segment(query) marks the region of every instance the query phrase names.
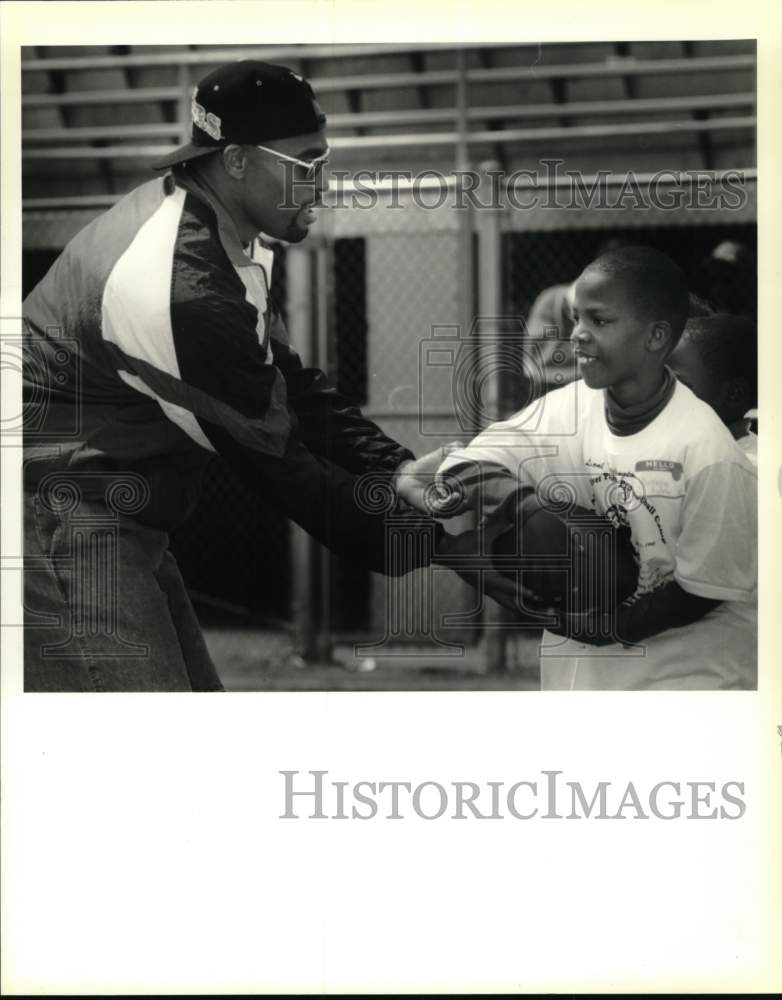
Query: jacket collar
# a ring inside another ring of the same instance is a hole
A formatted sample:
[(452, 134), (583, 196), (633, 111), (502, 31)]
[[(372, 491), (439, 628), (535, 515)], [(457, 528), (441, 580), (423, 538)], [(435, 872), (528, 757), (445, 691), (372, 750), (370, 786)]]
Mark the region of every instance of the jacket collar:
[(208, 207), (215, 216), (221, 243), (234, 267), (260, 266), (265, 273), (268, 287), (271, 283), (273, 256), (273, 250), (259, 238), (253, 240), (249, 247), (245, 247), (239, 239), (234, 222), (222, 204), (206, 186), (195, 176), (180, 177), (169, 174), (165, 179), (167, 194), (176, 186), (181, 187)]

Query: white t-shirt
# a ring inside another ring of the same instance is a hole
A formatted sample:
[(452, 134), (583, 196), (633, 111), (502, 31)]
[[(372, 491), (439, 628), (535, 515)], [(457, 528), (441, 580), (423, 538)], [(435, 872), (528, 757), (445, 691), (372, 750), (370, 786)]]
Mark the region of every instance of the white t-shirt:
[(757, 447), (758, 441), (757, 436), (753, 431), (748, 431), (745, 435), (737, 439), (737, 443), (752, 464), (757, 468), (758, 462)]
[(500, 465), (512, 472), (518, 481), (535, 486), (547, 496), (558, 495), (629, 526), (639, 568), (638, 593), (646, 593), (673, 579), (689, 593), (723, 602), (692, 625), (667, 630), (646, 640), (642, 647), (627, 649), (620, 644), (593, 646), (544, 632), (541, 647), (541, 682), (543, 689), (679, 689), (752, 688), (756, 686), (757, 636), (757, 532), (756, 471), (712, 409), (678, 381), (667, 407), (646, 427), (635, 435), (615, 436), (606, 424), (603, 391), (591, 389), (581, 380), (543, 396), (543, 409), (533, 415), (528, 408), (508, 420), (489, 427), (464, 448), (451, 453), (437, 472), (461, 475), (465, 462)]

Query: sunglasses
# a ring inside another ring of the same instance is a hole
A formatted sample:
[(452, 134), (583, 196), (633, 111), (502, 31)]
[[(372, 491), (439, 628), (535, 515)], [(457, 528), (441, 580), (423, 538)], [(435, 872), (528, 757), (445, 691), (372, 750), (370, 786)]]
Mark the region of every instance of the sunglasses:
[(325, 152), (312, 160), (302, 160), (285, 154), (277, 150), (257, 144), (256, 148), (274, 154), (278, 159), (293, 163), (305, 169), (305, 180), (312, 180), (322, 169), (329, 160), (331, 151), (328, 146)]

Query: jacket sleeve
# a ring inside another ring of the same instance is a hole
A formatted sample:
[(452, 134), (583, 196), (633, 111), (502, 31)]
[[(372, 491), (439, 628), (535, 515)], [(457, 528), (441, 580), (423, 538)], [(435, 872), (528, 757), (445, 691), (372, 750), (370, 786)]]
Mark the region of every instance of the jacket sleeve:
[(357, 473), (380, 471), (394, 472), (402, 462), (414, 457), (412, 452), (387, 436), (377, 425), (362, 414), (359, 408), (329, 384), (327, 376), (320, 369), (304, 367), (299, 356), (290, 346), (284, 325), (279, 315), (275, 313), (272, 325), (271, 340), (274, 362), (284, 376), (289, 404), (299, 420), (301, 437), (309, 449), (344, 469)]
[[(309, 451), (301, 439), (294, 414), (284, 453), (279, 456), (261, 453), (248, 454), (222, 427), (204, 425), (205, 431), (219, 453), (231, 463), (251, 488), (336, 554), (383, 575), (399, 576), (429, 564), (443, 529), (436, 521), (404, 506), (395, 495), (392, 475), (383, 472), (370, 475), (357, 475)], [(392, 533), (405, 535), (405, 544), (402, 549), (392, 541)]]
[[(113, 339), (107, 346), (124, 381), (158, 401), (165, 415), (203, 449), (221, 454), (252, 487), (327, 547), (376, 571), (401, 574), (428, 562), (437, 528), (434, 521), (397, 508), (391, 482), (367, 484), (355, 470), (346, 469), (309, 449), (294, 408), (289, 403), (285, 379), (270, 357), (257, 329), (258, 313), (228, 277), (210, 273), (208, 286), (191, 283), (176, 296), (170, 307), (170, 325), (153, 338), (143, 331), (144, 339), (125, 329), (129, 303), (111, 303)], [(407, 547), (405, 560), (386, 565), (387, 519), (391, 512), (408, 525), (416, 543)]]

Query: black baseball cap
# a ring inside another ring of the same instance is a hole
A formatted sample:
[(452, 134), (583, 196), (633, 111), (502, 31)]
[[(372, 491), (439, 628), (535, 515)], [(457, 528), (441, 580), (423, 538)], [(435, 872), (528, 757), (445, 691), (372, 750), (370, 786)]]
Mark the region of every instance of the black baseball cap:
[(313, 133), (325, 127), (326, 117), (321, 110), (309, 83), (289, 68), (254, 60), (240, 60), (214, 69), (199, 82), (194, 91), (191, 106), (192, 122), (191, 141), (153, 164), (153, 170), (163, 170), (175, 164), (196, 158), (233, 144), (262, 144), (266, 141)]

